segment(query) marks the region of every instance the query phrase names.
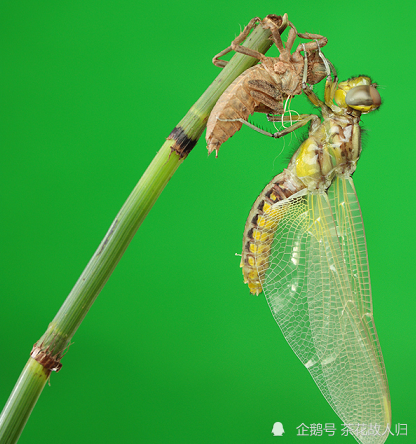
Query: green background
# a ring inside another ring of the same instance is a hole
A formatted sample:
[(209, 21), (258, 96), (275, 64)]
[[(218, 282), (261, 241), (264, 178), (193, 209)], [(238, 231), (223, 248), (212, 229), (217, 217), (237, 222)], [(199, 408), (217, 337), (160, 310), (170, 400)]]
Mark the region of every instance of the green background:
[[(415, 350), (414, 183), (416, 151), (408, 141), (414, 130), (414, 4), (392, 3), (280, 2), (179, 2), (97, 1), (85, 0), (67, 2), (3, 1), (0, 10), (1, 60), (1, 215), (0, 405), (5, 403), (26, 361), (33, 343), (42, 335), (105, 234), (120, 207), (172, 129), (218, 74), (210, 58), (228, 45), (252, 17), (286, 13), (299, 31), (324, 34), (330, 40), (324, 53), (336, 66), (341, 79), (364, 73), (384, 87), (380, 91), (384, 102), (379, 112), (364, 117), (364, 151), (354, 178), (364, 217), (370, 259), (375, 319), (386, 363), (392, 399), (393, 423), (408, 424), (408, 437), (391, 437), (388, 442), (415, 442)], [(198, 144), (165, 189), (74, 338), (60, 373), (51, 377), (21, 437), (20, 443), (40, 442), (44, 437), (63, 443), (86, 442), (195, 443), (354, 442), (350, 436), (296, 438), (296, 427), (303, 423), (341, 423), (285, 341), (262, 296), (251, 296), (243, 282), (239, 264), (244, 224), (251, 205), (266, 183), (282, 170), (298, 142), (287, 138), (283, 154), (278, 156), (283, 144), (244, 128), (221, 148), (219, 158), (207, 157), (204, 139)], [(286, 432), (283, 438), (272, 437), (271, 430), (275, 421), (282, 422)], [(292, 102), (292, 107), (303, 113), (310, 109), (301, 96)]]

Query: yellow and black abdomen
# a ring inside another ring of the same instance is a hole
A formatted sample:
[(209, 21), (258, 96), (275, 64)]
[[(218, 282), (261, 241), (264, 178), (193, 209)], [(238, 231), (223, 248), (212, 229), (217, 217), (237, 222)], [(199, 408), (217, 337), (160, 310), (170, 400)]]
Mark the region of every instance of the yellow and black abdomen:
[(289, 197), (304, 188), (306, 186), (286, 169), (283, 172), (273, 178), (260, 194), (254, 203), (247, 220), (244, 231), (242, 256), (241, 265), (244, 277), (244, 282), (248, 284), (251, 293), (257, 295), (262, 292), (262, 283), (258, 273), (258, 267), (264, 268), (267, 264), (270, 252), (270, 241), (272, 237), (279, 220), (278, 218), (268, 218), (271, 222), (266, 222), (265, 215), (270, 216), (273, 211), (272, 205)]

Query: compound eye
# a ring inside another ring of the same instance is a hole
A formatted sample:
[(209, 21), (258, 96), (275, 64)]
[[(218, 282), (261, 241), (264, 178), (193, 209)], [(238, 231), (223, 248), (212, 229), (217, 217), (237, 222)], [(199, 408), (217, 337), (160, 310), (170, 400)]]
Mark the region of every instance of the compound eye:
[(352, 108), (356, 109), (364, 113), (369, 112), (379, 107), (381, 103), (381, 97), (376, 88), (370, 85), (361, 85), (353, 88), (347, 92), (345, 99), (346, 104)]

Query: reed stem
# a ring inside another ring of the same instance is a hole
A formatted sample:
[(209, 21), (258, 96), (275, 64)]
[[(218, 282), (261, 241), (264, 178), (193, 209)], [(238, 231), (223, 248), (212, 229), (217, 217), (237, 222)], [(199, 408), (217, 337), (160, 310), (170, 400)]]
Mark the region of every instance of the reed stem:
[[(248, 68), (257, 63), (256, 59), (240, 54), (236, 54), (201, 97), (191, 108), (173, 131), (153, 160), (117, 215), (104, 238), (62, 306), (36, 345), (49, 361), (49, 365), (41, 364), (31, 357), (24, 368), (0, 416), (0, 444), (16, 443), (48, 379), (52, 369), (57, 370), (61, 359), (73, 336), (115, 268), (133, 237), (169, 180), (194, 146), (205, 129), (210, 112), (221, 95), (232, 81)], [(268, 50), (272, 43), (268, 38), (271, 32), (259, 25), (243, 44), (264, 54)]]

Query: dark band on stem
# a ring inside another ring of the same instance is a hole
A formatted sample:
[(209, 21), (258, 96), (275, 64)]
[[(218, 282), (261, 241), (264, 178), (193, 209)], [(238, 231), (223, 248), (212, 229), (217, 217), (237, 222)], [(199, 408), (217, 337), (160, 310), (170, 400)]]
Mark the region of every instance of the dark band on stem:
[(175, 142), (171, 148), (172, 152), (176, 152), (181, 158), (186, 158), (188, 154), (189, 154), (196, 144), (198, 140), (194, 140), (187, 135), (182, 127), (175, 127), (173, 131), (170, 134), (167, 140), (174, 140)]

